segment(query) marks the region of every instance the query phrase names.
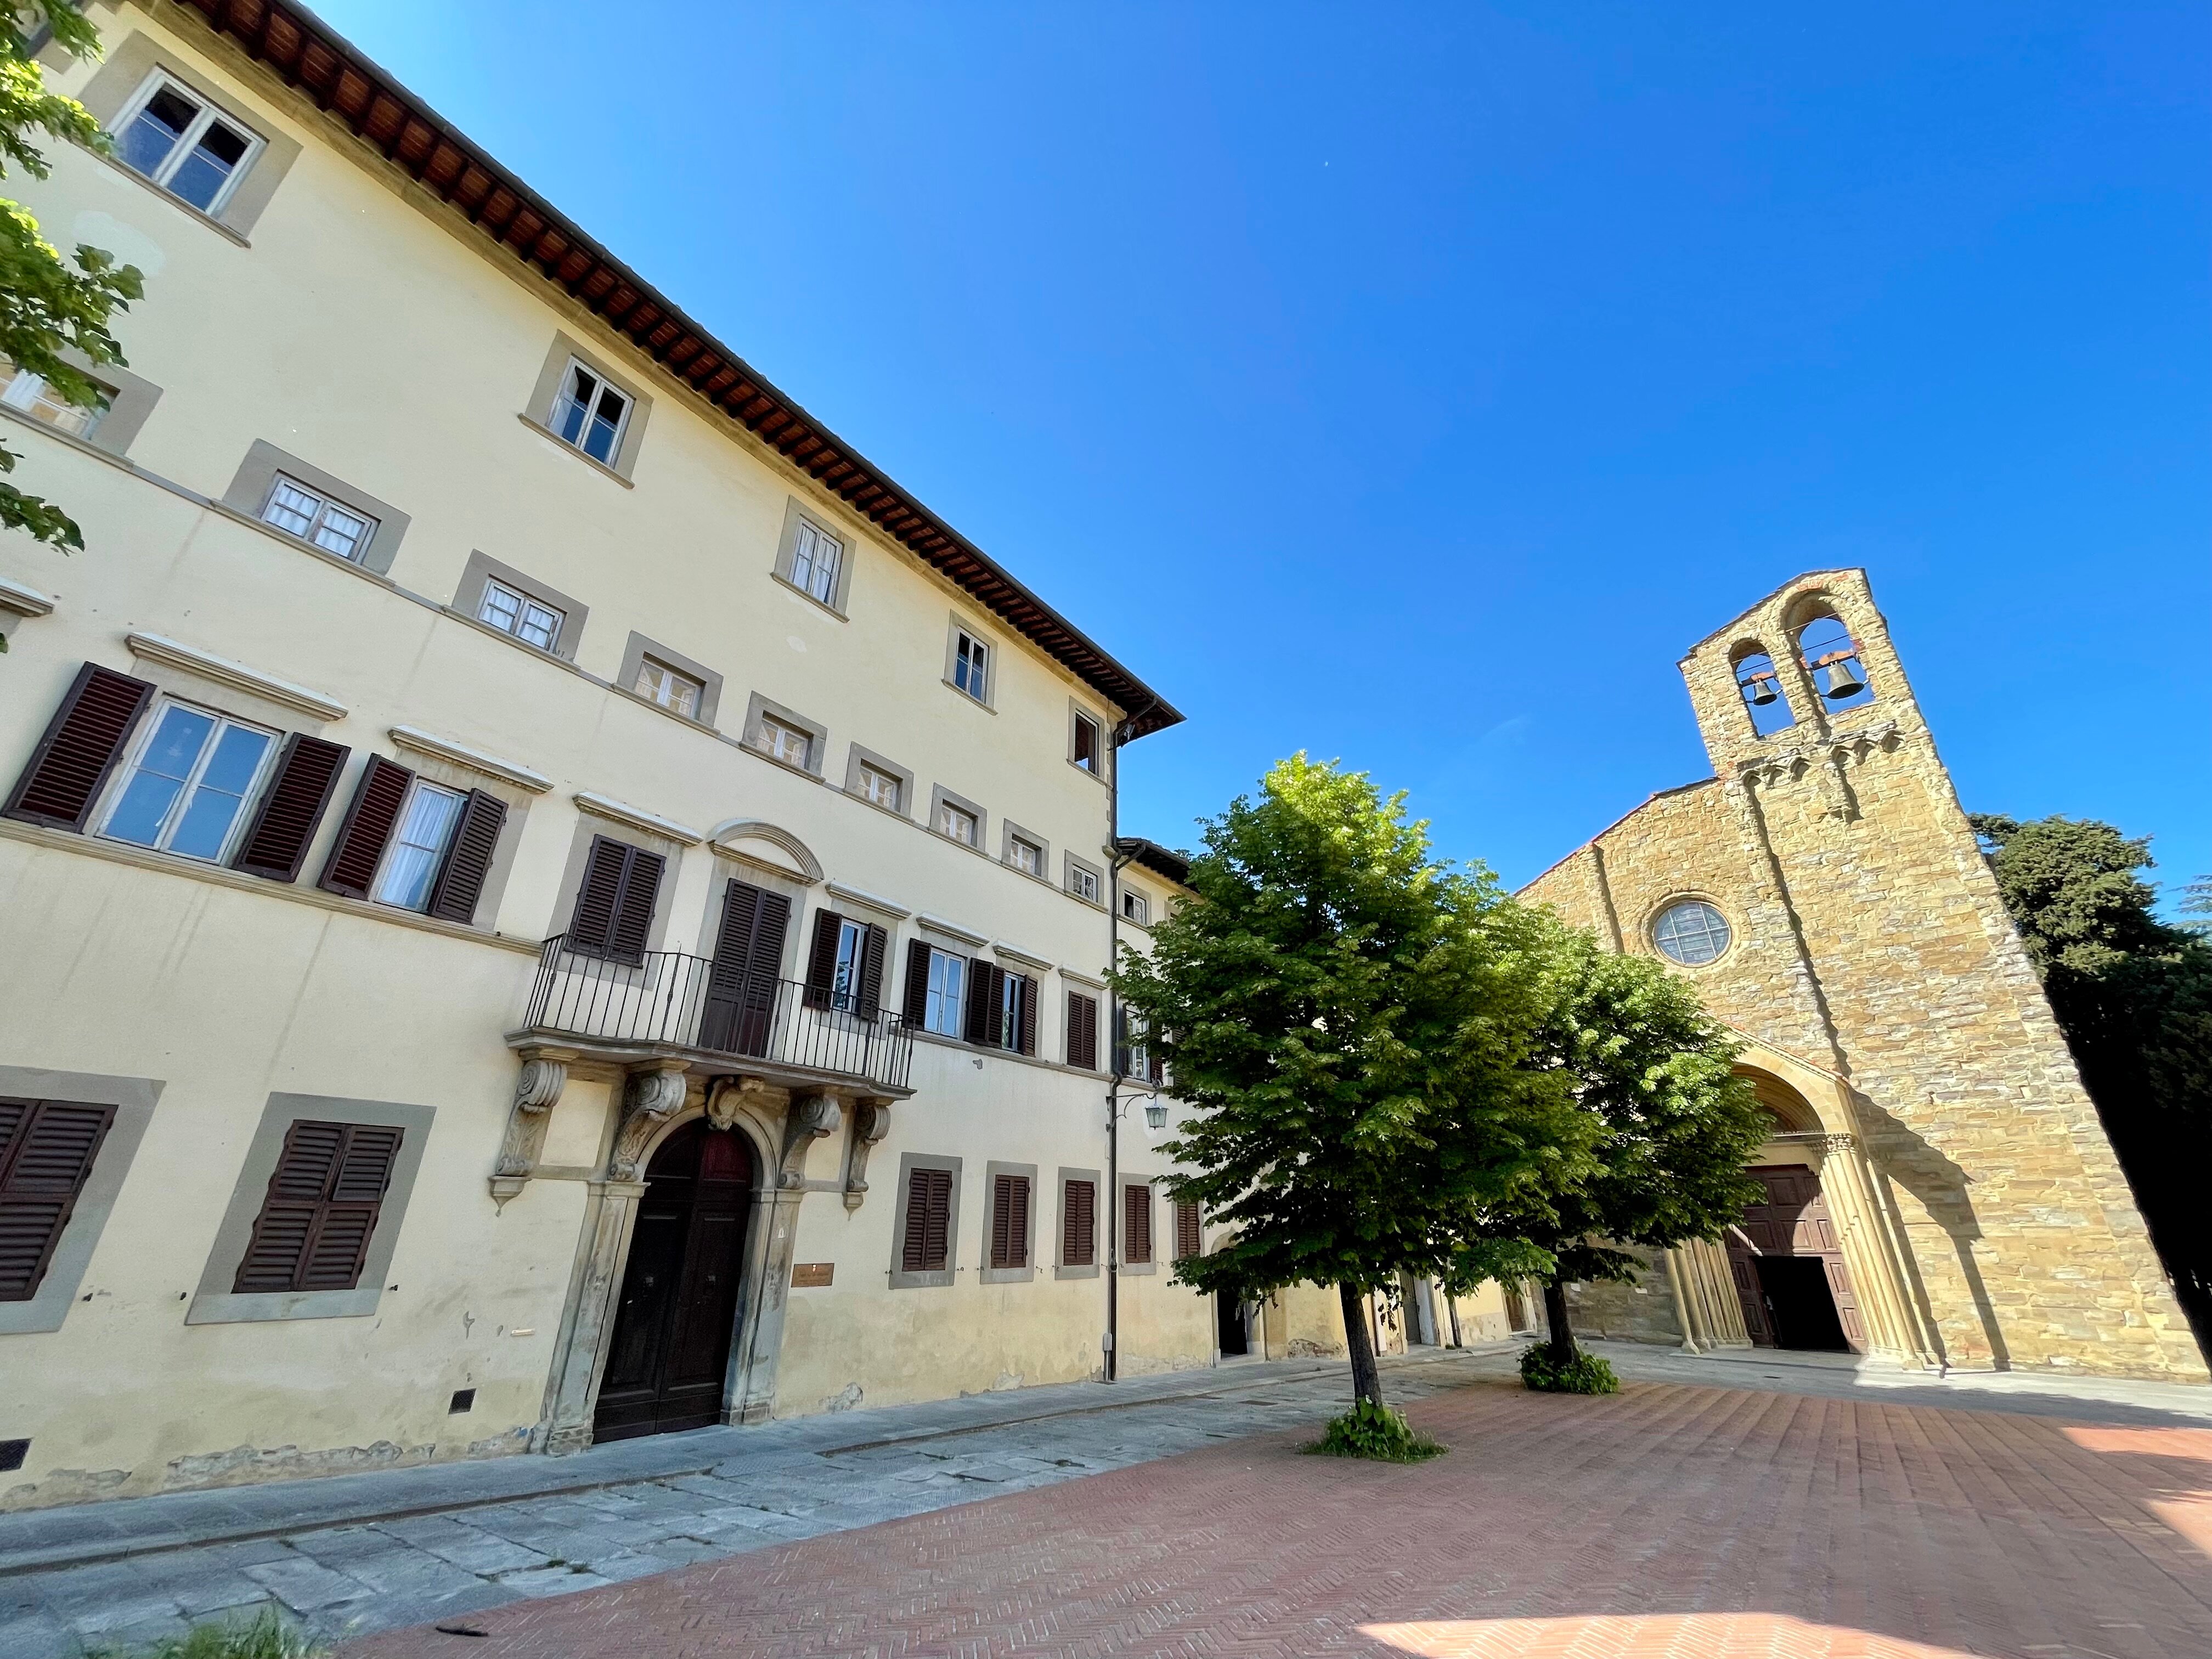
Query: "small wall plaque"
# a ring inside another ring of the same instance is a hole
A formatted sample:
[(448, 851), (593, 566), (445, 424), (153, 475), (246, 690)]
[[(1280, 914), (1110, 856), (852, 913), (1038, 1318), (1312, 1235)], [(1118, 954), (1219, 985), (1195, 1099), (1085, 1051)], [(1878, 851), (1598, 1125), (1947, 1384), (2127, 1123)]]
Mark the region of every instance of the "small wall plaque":
[(792, 1271), (791, 1283), (793, 1287), (819, 1287), (831, 1285), (835, 1263), (820, 1262), (817, 1263), (794, 1263)]

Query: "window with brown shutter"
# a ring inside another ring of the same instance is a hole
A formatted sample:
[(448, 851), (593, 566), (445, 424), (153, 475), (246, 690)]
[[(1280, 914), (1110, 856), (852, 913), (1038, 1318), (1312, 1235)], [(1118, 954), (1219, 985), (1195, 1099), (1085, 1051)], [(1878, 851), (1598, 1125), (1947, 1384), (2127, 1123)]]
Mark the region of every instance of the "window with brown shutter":
[(964, 1040), (973, 1044), (988, 1047), (1003, 1046), (1004, 1038), (1005, 969), (977, 958), (969, 963)]
[(1177, 1200), (1175, 1205), (1176, 1260), (1179, 1261), (1202, 1255), (1202, 1223), (1200, 1206), (1194, 1201)]
[(234, 869), (287, 884), (296, 880), (309, 845), (331, 799), (349, 751), (347, 747), (296, 732), (287, 738), (260, 808), (233, 860)]
[(903, 1018), (908, 1026), (919, 1028), (926, 1023), (932, 947), (919, 939), (909, 940), (902, 1009)]
[(116, 1113), (112, 1105), (0, 1097), (0, 1302), (30, 1300), (36, 1293)]
[(239, 1294), (346, 1290), (356, 1287), (405, 1131), (397, 1127), (297, 1120), (291, 1124), (232, 1289)]
[(875, 1020), (882, 1006), (884, 974), (888, 945), (888, 933), (881, 926), (871, 924), (866, 927), (863, 942), (857, 1011), (864, 1019)]
[(918, 1169), (909, 1171), (907, 1210), (902, 1255), (902, 1271), (908, 1273), (939, 1272), (947, 1269), (949, 1256), (951, 1173), (945, 1170)]
[(152, 684), (87, 662), (80, 670), (0, 811), (6, 816), (57, 829), (82, 831), (101, 791), (121, 756), (134, 726), (155, 694)]
[(1123, 1234), (1121, 1260), (1127, 1264), (1146, 1264), (1152, 1261), (1152, 1194), (1148, 1186), (1127, 1185), (1123, 1188)]
[(836, 981), (839, 945), (846, 918), (827, 908), (817, 911), (805, 981), (807, 1006), (827, 1009), (831, 1004)]
[(994, 1269), (1018, 1269), (1029, 1266), (1030, 1201), (1030, 1182), (1027, 1176), (1003, 1174), (994, 1176), (989, 1266)]
[[(506, 803), (484, 790), (476, 789), (467, 794), (441, 866), (427, 902), (426, 913), (434, 918), (465, 925), (472, 925), (507, 814)], [(645, 935), (641, 928), (637, 934), (637, 949), (641, 950)]]
[(1017, 1053), (1033, 1055), (1036, 1052), (1036, 981), (1031, 975), (1008, 971), (1000, 973), (1001, 1019), (998, 1045)]
[(415, 775), (410, 770), (382, 756), (370, 756), (317, 884), (324, 890), (365, 901)]
[(1097, 1068), (1098, 1003), (1095, 998), (1070, 991), (1067, 997), (1066, 1036), (1068, 1065), (1091, 1071)]
[(599, 956), (635, 965), (641, 961), (666, 860), (661, 856), (603, 836), (593, 837), (567, 937), (567, 948), (580, 954)]
[(1096, 1183), (1086, 1180), (1068, 1180), (1063, 1186), (1062, 1218), (1063, 1224), (1062, 1264), (1075, 1267), (1095, 1265), (1096, 1256)]

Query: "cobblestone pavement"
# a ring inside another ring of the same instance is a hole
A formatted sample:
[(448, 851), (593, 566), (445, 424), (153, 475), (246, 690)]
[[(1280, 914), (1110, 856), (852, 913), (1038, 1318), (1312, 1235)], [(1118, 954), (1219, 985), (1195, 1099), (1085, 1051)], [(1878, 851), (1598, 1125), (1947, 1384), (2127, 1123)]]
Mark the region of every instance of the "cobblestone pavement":
[(528, 1659), (847, 1655), (1358, 1655), (1775, 1659), (2200, 1659), (2212, 1650), (2212, 1429), (2072, 1425), (2050, 1417), (1638, 1382), (1609, 1400), (1534, 1395), (1498, 1376), (1414, 1404), (1413, 1419), (1454, 1447), (1445, 1458), (1406, 1468), (1298, 1455), (1303, 1432), (1273, 1432), (1148, 1464), (475, 1617), (486, 1640), (416, 1628), (349, 1644), (342, 1659)]
[[(2059, 1597), (2080, 1644), (1959, 1645), (1959, 1650), (2048, 1659), (2212, 1654), (2202, 1596), (2212, 1530), (2212, 1391), (2114, 1384), (2087, 1394), (1994, 1377), (1912, 1378), (1765, 1359), (1705, 1360), (1605, 1344), (1626, 1376), (1654, 1380), (1613, 1403), (1536, 1399), (1510, 1384), (1511, 1349), (1427, 1355), (1389, 1367), (1389, 1389), (1457, 1448), (1437, 1464), (1388, 1471), (1293, 1455), (1346, 1389), (1341, 1362), (1282, 1362), (1098, 1385), (1077, 1384), (623, 1443), (565, 1459), (520, 1458), (0, 1516), (0, 1656), (36, 1659), (123, 1646), (270, 1602), (332, 1638), (443, 1622), (501, 1632), (489, 1641), (412, 1630), (363, 1650), (386, 1654), (837, 1652), (902, 1649), (1235, 1649), (1221, 1632), (1249, 1626), (1266, 1650), (1547, 1655), (1595, 1633), (1577, 1656), (1722, 1651), (1702, 1620), (1727, 1607), (1743, 1654), (1915, 1654), (1943, 1650), (1838, 1644), (1820, 1620), (1898, 1636), (1944, 1628), (1931, 1611), (2021, 1575), (2021, 1549), (2057, 1547), (2093, 1594)], [(1902, 1578), (1864, 1579), (1876, 1538), (1934, 1537)], [(1765, 1544), (1815, 1571), (1808, 1585), (1778, 1580)], [(1346, 1618), (1420, 1628), (1362, 1638)], [(2195, 1644), (2160, 1646), (2159, 1631), (2194, 1626)], [(1267, 1579), (1271, 1532), (1284, 1543), (1284, 1575)], [(2106, 1620), (2122, 1586), (2137, 1611)], [(1207, 1530), (1235, 1514), (1257, 1532)]]

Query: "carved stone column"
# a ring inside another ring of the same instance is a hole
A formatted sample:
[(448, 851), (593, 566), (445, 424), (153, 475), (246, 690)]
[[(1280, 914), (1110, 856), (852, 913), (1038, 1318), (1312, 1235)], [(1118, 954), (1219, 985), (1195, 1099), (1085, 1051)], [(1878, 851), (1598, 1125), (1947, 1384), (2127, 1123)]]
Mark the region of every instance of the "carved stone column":
[(690, 1079), (681, 1065), (661, 1064), (630, 1072), (626, 1082), (622, 1118), (609, 1158), (607, 1175), (611, 1182), (637, 1182), (644, 1150), (663, 1124), (685, 1103)]
[(890, 1125), (890, 1102), (863, 1099), (855, 1103), (852, 1117), (852, 1132), (848, 1146), (844, 1182), (843, 1203), (848, 1211), (856, 1211), (863, 1203), (868, 1189), (866, 1171), (872, 1150), (887, 1136)]
[(782, 1189), (803, 1188), (807, 1152), (814, 1141), (835, 1133), (843, 1121), (839, 1103), (833, 1096), (814, 1095), (795, 1097), (788, 1108), (776, 1185)]
[(499, 1207), (520, 1193), (533, 1174), (542, 1150), (552, 1109), (559, 1103), (566, 1085), (568, 1063), (576, 1057), (573, 1050), (559, 1048), (525, 1049), (503, 1141), (489, 1184), (489, 1193)]
[(580, 1450), (591, 1443), (593, 1409), (614, 1320), (638, 1204), (647, 1189), (642, 1181), (611, 1181), (589, 1182), (586, 1212), (572, 1294), (556, 1350), (542, 1437), (542, 1449), (555, 1454)]
[(805, 1193), (798, 1188), (767, 1187), (760, 1193), (746, 1253), (750, 1268), (739, 1310), (739, 1340), (732, 1360), (725, 1421), (748, 1424), (767, 1421), (773, 1414), (788, 1288), (796, 1243), (798, 1211)]

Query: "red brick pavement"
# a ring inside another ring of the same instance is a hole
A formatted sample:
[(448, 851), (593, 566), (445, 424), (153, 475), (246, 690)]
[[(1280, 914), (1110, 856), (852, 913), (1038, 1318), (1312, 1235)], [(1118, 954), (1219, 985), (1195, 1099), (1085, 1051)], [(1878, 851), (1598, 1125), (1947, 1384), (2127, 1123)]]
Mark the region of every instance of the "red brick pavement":
[(1413, 1408), (1414, 1420), (1453, 1446), (1449, 1456), (1407, 1468), (1299, 1455), (1296, 1437), (1267, 1437), (614, 1586), (471, 1616), (487, 1641), (415, 1628), (349, 1645), (345, 1659), (422, 1655), (519, 1659), (850, 1655), (1374, 1655), (1462, 1659), (2204, 1659), (2212, 1655), (2212, 1430), (2087, 1427), (2033, 1418), (1647, 1383), (1603, 1401), (1531, 1395), (1503, 1382), (1438, 1396)]

